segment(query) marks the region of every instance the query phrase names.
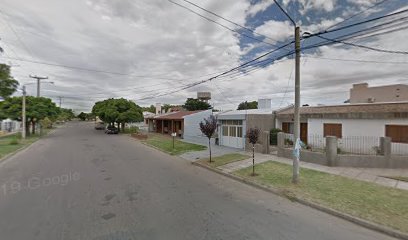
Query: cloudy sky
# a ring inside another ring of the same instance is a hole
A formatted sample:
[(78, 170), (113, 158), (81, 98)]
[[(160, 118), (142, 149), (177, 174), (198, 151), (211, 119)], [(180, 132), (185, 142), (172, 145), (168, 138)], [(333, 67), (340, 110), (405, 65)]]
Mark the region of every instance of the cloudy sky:
[[(293, 25), (271, 0), (189, 0), (231, 21), (235, 24), (210, 14), (183, 0), (128, 0), (74, 0), (66, 1), (44, 0), (1, 0), (0, 19), (0, 45), (5, 51), (0, 57), (0, 62), (11, 64), (13, 76), (23, 84), (27, 84), (28, 95), (36, 95), (34, 80), (29, 78), (29, 74), (48, 76), (55, 85), (44, 83), (41, 88), (41, 95), (53, 98), (57, 102), (58, 96), (63, 97), (62, 106), (81, 111), (89, 111), (95, 101), (111, 97), (125, 97), (133, 100), (138, 104), (144, 106), (156, 103), (182, 104), (187, 97), (195, 97), (197, 91), (211, 91), (213, 107), (224, 110), (236, 108), (239, 102), (271, 97), (274, 108), (285, 106), (294, 102), (294, 62), (292, 54), (282, 58), (293, 50), (293, 44), (269, 55), (270, 60), (185, 89), (191, 84), (204, 80), (230, 69), (293, 40)], [(301, 75), (302, 104), (333, 104), (345, 102), (352, 83), (367, 82), (372, 85), (408, 83), (408, 56), (404, 54), (391, 54), (338, 44), (334, 44), (302, 51)], [(407, 0), (389, 0), (377, 5), (381, 0), (278, 0), (301, 28), (302, 32), (315, 33), (329, 28), (334, 29), (364, 20), (407, 9)], [(332, 39), (358, 31), (374, 29), (364, 35), (346, 41), (358, 44), (392, 51), (408, 51), (407, 33), (408, 12), (396, 16), (325, 35)], [(303, 48), (326, 40), (315, 37), (302, 40)], [(375, 32), (374, 25), (389, 23)], [(362, 10), (363, 13), (348, 19)]]

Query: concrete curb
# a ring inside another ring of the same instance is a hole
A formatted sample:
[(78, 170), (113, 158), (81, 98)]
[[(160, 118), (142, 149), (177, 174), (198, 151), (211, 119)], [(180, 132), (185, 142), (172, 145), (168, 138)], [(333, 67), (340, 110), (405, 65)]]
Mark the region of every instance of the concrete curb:
[(292, 200), (304, 205), (326, 213), (343, 219), (359, 225), (366, 228), (397, 238), (405, 240), (408, 240), (408, 234), (392, 229), (388, 227), (384, 226), (347, 214), (338, 211), (331, 208), (327, 207), (302, 199), (298, 198), (294, 196), (287, 196), (284, 191), (271, 187), (259, 184), (231, 174), (224, 172), (220, 170), (195, 161), (192, 164), (220, 174), (235, 180), (262, 190), (275, 194), (282, 197), (289, 198)]

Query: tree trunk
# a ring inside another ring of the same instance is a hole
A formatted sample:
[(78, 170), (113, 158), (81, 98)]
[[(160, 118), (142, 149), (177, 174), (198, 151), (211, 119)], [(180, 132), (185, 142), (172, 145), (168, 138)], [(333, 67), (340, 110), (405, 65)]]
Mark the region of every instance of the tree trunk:
[(209, 139), (209, 152), (210, 158), (210, 162), (212, 162), (211, 153), (211, 148), (210, 137)]
[(32, 129), (32, 133), (34, 136), (36, 128), (35, 125), (36, 123), (33, 121), (31, 121)]
[(30, 122), (27, 121), (26, 124), (25, 128), (27, 129), (25, 129), (26, 135), (27, 136), (31, 135), (30, 134)]
[(121, 128), (124, 133), (125, 126), (125, 123), (122, 123), (122, 124)]
[(254, 143), (253, 146), (253, 150), (252, 148), (253, 152), (253, 168), (252, 166), (253, 170), (252, 168), (253, 172), (252, 170), (252, 175), (255, 176), (255, 170), (254, 157)]

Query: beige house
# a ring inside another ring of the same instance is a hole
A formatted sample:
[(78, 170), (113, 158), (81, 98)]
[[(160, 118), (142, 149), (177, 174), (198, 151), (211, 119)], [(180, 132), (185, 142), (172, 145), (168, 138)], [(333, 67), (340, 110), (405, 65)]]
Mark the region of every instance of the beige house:
[(349, 100), (351, 104), (360, 103), (369, 103), (390, 102), (397, 102), (408, 101), (408, 85), (400, 84), (380, 86), (373, 87), (369, 87), (368, 83), (362, 83), (358, 84), (353, 84), (353, 88), (350, 89), (350, 100)]

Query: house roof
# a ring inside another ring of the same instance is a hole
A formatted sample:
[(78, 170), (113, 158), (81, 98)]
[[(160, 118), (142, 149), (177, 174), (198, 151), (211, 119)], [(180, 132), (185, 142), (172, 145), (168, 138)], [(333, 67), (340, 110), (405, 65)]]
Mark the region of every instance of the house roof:
[[(300, 107), (300, 114), (305, 115), (330, 114), (371, 114), (404, 113), (408, 113), (408, 102), (390, 102), (388, 103), (372, 103), (350, 104), (337, 105), (325, 106), (316, 106)], [(294, 109), (293, 107), (286, 109), (276, 112), (277, 116), (292, 115), (294, 114)]]
[(200, 112), (202, 112), (202, 110), (198, 110), (196, 111), (183, 111), (173, 112), (162, 114), (160, 115), (146, 117), (149, 119), (164, 120), (182, 120), (184, 117), (185, 116)]

